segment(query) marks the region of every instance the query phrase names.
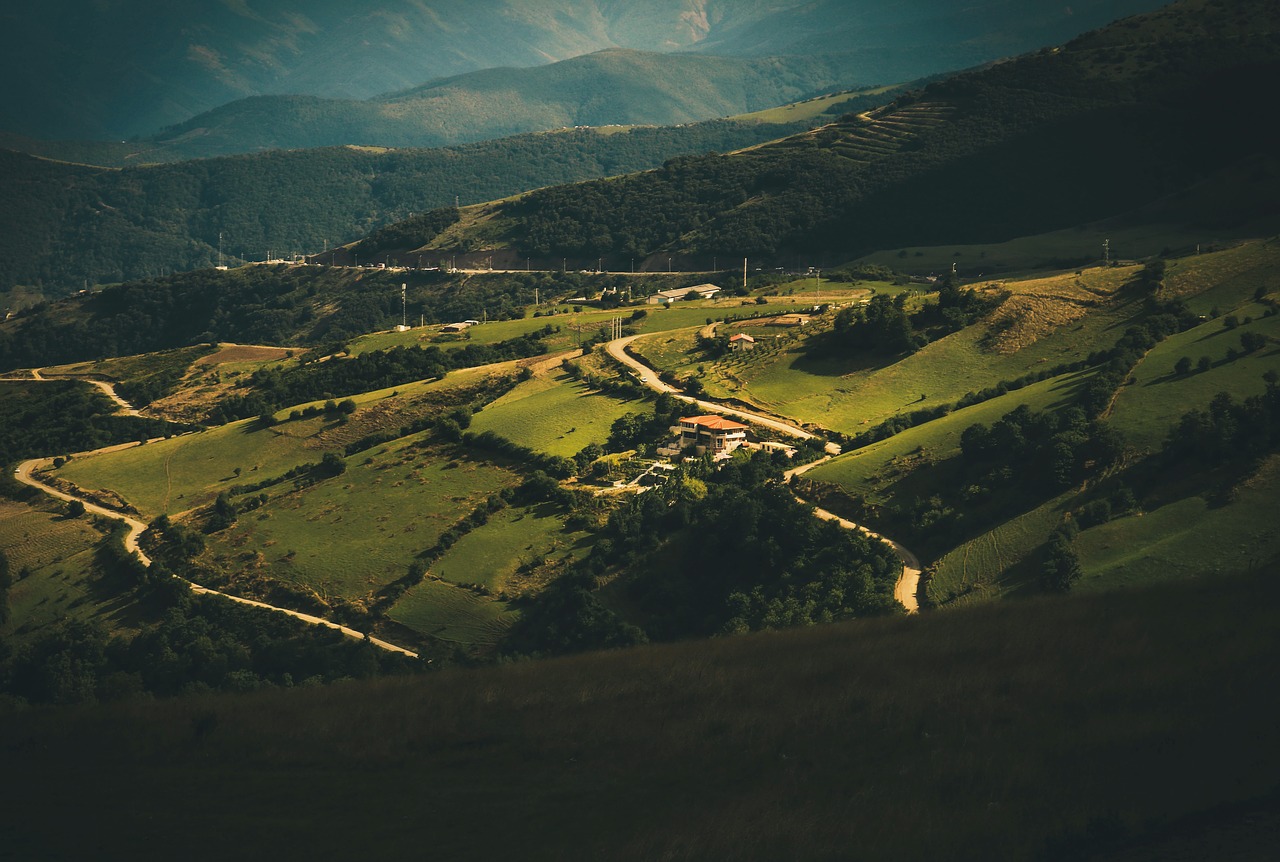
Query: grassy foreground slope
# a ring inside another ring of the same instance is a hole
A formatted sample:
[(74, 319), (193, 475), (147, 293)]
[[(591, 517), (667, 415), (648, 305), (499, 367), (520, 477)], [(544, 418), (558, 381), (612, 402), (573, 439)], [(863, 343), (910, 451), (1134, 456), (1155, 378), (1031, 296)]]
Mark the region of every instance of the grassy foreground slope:
[[(88, 852), (141, 859), (223, 859), (251, 846), (261, 857), (364, 853), (374, 841), (381, 856), (413, 856), (427, 842), (443, 859), (820, 859), (857, 857), (888, 860), (1089, 858), (1130, 838), (1140, 847), (1178, 827), (1181, 818), (1210, 815), (1186, 828), (1219, 824), (1227, 807), (1274, 791), (1280, 753), (1272, 726), (1280, 691), (1265, 683), (1280, 654), (1273, 614), (1279, 580), (1269, 576), (965, 609), (954, 612), (647, 648), (414, 679), (69, 711), (33, 711), (0, 717), (9, 848), (17, 857), (82, 858)], [(112, 774), (112, 793), (101, 793), (93, 777)], [(63, 829), (66, 810), (76, 810), (79, 829)], [(495, 810), (509, 827), (493, 828)]]

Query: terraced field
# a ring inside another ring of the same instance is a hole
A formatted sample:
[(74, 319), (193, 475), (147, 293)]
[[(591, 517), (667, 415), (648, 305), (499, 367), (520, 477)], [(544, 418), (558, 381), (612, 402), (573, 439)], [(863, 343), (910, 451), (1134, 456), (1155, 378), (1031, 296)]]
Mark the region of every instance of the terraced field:
[(955, 111), (953, 106), (937, 101), (923, 101), (895, 109), (889, 106), (860, 114), (852, 120), (827, 125), (795, 137), (790, 146), (801, 146), (813, 142), (859, 164), (869, 165), (900, 150), (915, 138), (942, 126)]

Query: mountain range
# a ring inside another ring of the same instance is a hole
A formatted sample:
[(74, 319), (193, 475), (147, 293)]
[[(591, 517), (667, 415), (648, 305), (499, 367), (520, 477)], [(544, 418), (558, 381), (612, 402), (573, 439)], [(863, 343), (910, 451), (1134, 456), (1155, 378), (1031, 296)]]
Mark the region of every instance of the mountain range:
[(912, 244), (994, 241), (1073, 226), (1164, 202), (1175, 209), (1179, 196), (1228, 168), (1247, 166), (1227, 208), (1184, 210), (1177, 218), (1245, 220), (1274, 215), (1276, 118), (1257, 109), (1257, 93), (1270, 92), (1280, 80), (1280, 14), (1272, 3), (1244, 0), (1231, 4), (1188, 0), (1080, 37), (1064, 45), (933, 83), (874, 111), (854, 112), (829, 125), (741, 153), (681, 158), (653, 171), (613, 181), (545, 189), (490, 207), (461, 227), (433, 238), (427, 249), (466, 243), (516, 251), (522, 256), (613, 260), (676, 255), (689, 267), (708, 266), (714, 256), (774, 258), (802, 254), (839, 262), (873, 250)]
[(11, 84), (0, 97), (0, 129), (37, 138), (112, 139), (149, 135), (239, 99), (267, 95), (301, 95), (356, 101), (487, 68), (536, 66), (616, 47), (652, 52), (692, 51), (727, 56), (844, 55), (845, 80), (851, 83), (912, 79), (935, 71), (962, 67), (1058, 41), (1121, 16), (1155, 8), (1160, 0), (1080, 0), (1068, 6), (1049, 0), (987, 0), (958, 7), (943, 0), (912, 0), (887, 6), (865, 0), (646, 0), (637, 4), (610, 0), (484, 0), (468, 3), (427, 0), (390, 7), (381, 0), (270, 0), (206, 3), (195, 0), (55, 0), (12, 6), (0, 13), (0, 25), (16, 36), (0, 60), (0, 72)]

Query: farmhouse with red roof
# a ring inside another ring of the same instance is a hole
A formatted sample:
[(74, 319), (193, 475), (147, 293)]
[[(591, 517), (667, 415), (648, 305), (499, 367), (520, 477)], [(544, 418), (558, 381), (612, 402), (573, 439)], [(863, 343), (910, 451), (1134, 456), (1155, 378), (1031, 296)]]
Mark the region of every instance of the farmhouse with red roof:
[(692, 416), (679, 419), (679, 425), (670, 429), (679, 436), (676, 445), (681, 450), (687, 450), (691, 448), (699, 455), (708, 454), (719, 457), (726, 456), (741, 446), (746, 441), (748, 426), (717, 415)]

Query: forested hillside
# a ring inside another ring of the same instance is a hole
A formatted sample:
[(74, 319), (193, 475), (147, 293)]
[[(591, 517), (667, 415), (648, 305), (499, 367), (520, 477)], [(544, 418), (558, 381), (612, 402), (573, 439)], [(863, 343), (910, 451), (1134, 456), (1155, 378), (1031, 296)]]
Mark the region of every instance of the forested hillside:
[[(808, 122), (784, 124), (715, 121), (678, 127), (637, 128), (605, 134), (588, 129), (526, 135), (445, 149), (397, 150), (338, 147), (225, 158), (119, 170), (69, 165), (0, 150), (0, 269), (0, 290), (19, 284), (39, 286), (50, 296), (64, 295), (89, 284), (140, 278), (215, 264), (218, 258), (219, 233), (228, 261), (319, 250), (356, 239), (386, 223), (441, 206), (487, 200), (538, 187), (650, 168), (677, 154), (734, 150), (807, 128)], [(849, 97), (859, 104), (874, 103), (886, 96)]]
[[(246, 267), (225, 271), (210, 269), (125, 284), (27, 309), (0, 323), (0, 370), (51, 365), (115, 356), (125, 356), (214, 341), (309, 347), (341, 344), (353, 337), (393, 326), (402, 320), (401, 284), (407, 284), (407, 313), (411, 319), (437, 323), (486, 316), (490, 321), (522, 316), (539, 290), (542, 299), (579, 295), (584, 289), (625, 288), (629, 280), (623, 276), (591, 276), (574, 273), (499, 273), (471, 276), (438, 272), (408, 272), (278, 264)], [(657, 290), (690, 281), (680, 275), (652, 277), (646, 284)]]
[[(1056, 49), (934, 83), (869, 114), (848, 115), (837, 124), (739, 155), (676, 158), (657, 171), (613, 181), (544, 189), (503, 205), (483, 231), (527, 253), (577, 256), (669, 254), (769, 257), (796, 251), (835, 261), (877, 248), (944, 242), (988, 241), (1065, 227), (1131, 210), (1187, 188), (1213, 172), (1257, 158), (1249, 182), (1255, 186), (1277, 183), (1272, 147), (1280, 126), (1272, 113), (1257, 111), (1256, 95), (1280, 84), (1280, 10), (1264, 0), (1243, 0), (1234, 4), (1188, 0), (1157, 14), (1130, 19)], [(1273, 195), (1231, 213), (1241, 223), (1276, 211)]]

